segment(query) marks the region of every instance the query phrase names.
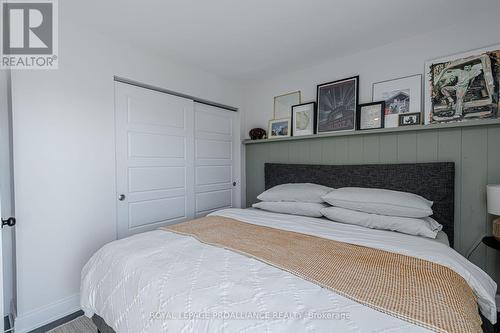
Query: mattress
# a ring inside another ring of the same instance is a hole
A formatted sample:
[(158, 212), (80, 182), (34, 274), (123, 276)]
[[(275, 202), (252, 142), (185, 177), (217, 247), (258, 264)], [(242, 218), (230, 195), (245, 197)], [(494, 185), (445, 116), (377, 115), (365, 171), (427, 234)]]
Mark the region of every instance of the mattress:
[[(324, 331), (339, 332), (428, 332), (425, 329), (369, 308), (282, 270), (259, 261), (221, 248), (203, 244), (193, 238), (161, 230), (157, 230), (140, 234), (105, 245), (91, 258), (82, 271), (81, 296), (81, 306), (87, 316), (98, 315), (117, 332), (291, 332)], [(245, 222), (298, 232), (408, 255), (435, 262), (450, 268), (462, 276), (469, 284), (477, 297), (481, 313), (494, 323), (496, 319), (495, 296), (496, 284), (481, 270), (445, 244), (425, 238), (337, 223), (323, 219), (286, 215), (255, 210), (229, 209), (212, 213)]]

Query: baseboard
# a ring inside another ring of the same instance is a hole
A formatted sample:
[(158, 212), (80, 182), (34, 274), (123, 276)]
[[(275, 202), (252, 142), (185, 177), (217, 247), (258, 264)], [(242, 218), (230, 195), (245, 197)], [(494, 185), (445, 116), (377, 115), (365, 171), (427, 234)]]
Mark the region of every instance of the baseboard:
[(16, 316), (14, 324), (15, 333), (25, 333), (52, 322), (65, 316), (80, 310), (80, 294), (76, 294), (53, 303), (31, 311), (27, 313)]

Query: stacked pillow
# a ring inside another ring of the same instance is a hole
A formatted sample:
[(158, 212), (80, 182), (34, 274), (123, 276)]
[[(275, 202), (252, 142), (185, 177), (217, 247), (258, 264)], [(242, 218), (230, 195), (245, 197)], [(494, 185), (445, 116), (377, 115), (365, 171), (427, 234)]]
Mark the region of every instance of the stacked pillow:
[(325, 201), (335, 207), (324, 208), (321, 212), (324, 216), (331, 220), (344, 223), (353, 224), (376, 229), (390, 230), (413, 235), (436, 238), (437, 233), (443, 228), (440, 224), (430, 217), (433, 214), (432, 207), (433, 202), (426, 199), (418, 195), (411, 193), (379, 189), (360, 188), (352, 187), (347, 187), (330, 191), (329, 193), (322, 197)]
[(261, 209), (273, 212), (314, 217), (322, 217), (321, 210), (329, 206), (325, 204), (323, 197), (329, 193), (333, 189), (328, 187), (320, 185), (308, 183), (291, 183), (276, 186), (264, 192), (257, 197), (261, 202), (253, 204), (252, 207)]
[(382, 189), (347, 187), (336, 189), (320, 185), (308, 183), (292, 183), (279, 185), (265, 191), (257, 197), (261, 202), (253, 204), (252, 207), (272, 212), (313, 217), (325, 217), (336, 222), (357, 225), (375, 229), (388, 230), (431, 238), (436, 238), (438, 232), (442, 230), (442, 225), (430, 217), (433, 213), (432, 207), (433, 202), (413, 193), (402, 192)]

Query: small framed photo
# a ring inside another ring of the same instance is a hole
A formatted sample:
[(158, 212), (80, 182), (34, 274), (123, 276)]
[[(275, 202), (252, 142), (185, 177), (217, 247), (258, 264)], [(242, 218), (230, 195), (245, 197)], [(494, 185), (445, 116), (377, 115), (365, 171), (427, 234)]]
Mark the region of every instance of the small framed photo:
[(291, 118), (291, 107), (301, 103), (301, 92), (299, 91), (290, 93), (274, 97), (274, 109), (273, 118), (274, 120), (278, 119)]
[(318, 85), (317, 90), (318, 121), (317, 130), (318, 134), (339, 131), (355, 130), (356, 117), (355, 115), (358, 103), (359, 95), (358, 86), (359, 80), (359, 76), (348, 78)]
[(421, 112), (422, 98), (422, 75), (419, 74), (411, 76), (405, 77), (379, 82), (373, 84), (372, 101), (385, 101), (385, 123), (384, 127), (389, 128), (398, 127), (399, 115), (406, 113), (414, 113)]
[(399, 117), (399, 126), (405, 126), (420, 125), (421, 123), (421, 114), (420, 112), (418, 113), (412, 113), (400, 114)]
[(268, 138), (271, 139), (283, 137), (290, 137), (291, 135), (290, 126), (291, 122), (290, 118), (283, 118), (285, 119), (281, 119), (271, 120), (269, 122), (269, 127), (268, 134), (269, 132)]
[(292, 136), (300, 136), (311, 135), (315, 134), (316, 126), (316, 102), (311, 102), (309, 103), (305, 103), (292, 106)]
[(357, 113), (357, 129), (360, 130), (377, 129), (384, 128), (385, 114), (385, 101), (380, 101), (378, 102), (368, 103), (359, 105)]

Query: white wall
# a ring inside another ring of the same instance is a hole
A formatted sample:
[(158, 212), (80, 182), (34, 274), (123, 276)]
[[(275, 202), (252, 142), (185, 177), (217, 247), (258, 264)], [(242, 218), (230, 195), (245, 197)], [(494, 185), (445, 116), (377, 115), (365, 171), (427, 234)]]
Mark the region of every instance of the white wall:
[(252, 82), (247, 85), (244, 104), (244, 124), (242, 128), (243, 134), (248, 138), (248, 131), (255, 127), (267, 128), (268, 120), (272, 118), (273, 110), (273, 97), (281, 94), (299, 90), (302, 92), (302, 102), (316, 101), (316, 85), (360, 74), (360, 103), (371, 102), (372, 94), (372, 83), (415, 74), (424, 74), (424, 61), (489, 45), (500, 43), (500, 21), (495, 12), (477, 18), (471, 12), (471, 20), (467, 22), (457, 22), (456, 26), (442, 29), (432, 33), (413, 37), (344, 57), (330, 60), (305, 69), (293, 70), (281, 75)]
[(166, 59), (141, 53), (132, 47), (124, 46), (73, 25), (69, 18), (60, 23), (60, 56), (59, 69), (52, 71), (16, 71), (13, 75), (13, 113), (16, 208), (18, 221), (17, 236), (17, 286), (18, 290), (16, 332), (23, 332), (79, 309), (80, 272), (84, 264), (97, 249), (116, 237), (114, 115), (114, 91), (113, 74), (164, 88), (236, 107), (240, 105), (238, 85), (205, 72), (170, 62)]

